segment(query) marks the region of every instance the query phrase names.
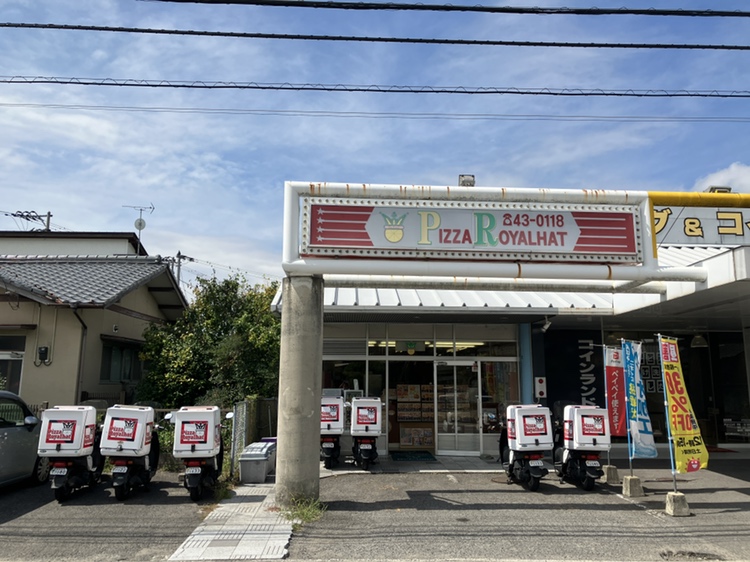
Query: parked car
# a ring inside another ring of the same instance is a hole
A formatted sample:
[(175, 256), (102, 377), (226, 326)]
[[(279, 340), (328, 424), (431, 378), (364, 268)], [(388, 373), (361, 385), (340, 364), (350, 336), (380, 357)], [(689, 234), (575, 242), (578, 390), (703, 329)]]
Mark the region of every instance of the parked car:
[(50, 467), (48, 458), (37, 455), (41, 422), (31, 411), (25, 402), (16, 394), (5, 391), (0, 391), (0, 486), (22, 481), (29, 480), (33, 483), (40, 484), (48, 481)]

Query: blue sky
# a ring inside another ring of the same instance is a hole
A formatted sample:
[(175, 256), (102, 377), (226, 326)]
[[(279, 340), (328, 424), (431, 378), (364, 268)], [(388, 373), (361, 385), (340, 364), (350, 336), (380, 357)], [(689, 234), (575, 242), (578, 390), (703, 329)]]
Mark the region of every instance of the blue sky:
[[(138, 206), (154, 206), (141, 239), (150, 253), (173, 257), (179, 251), (198, 260), (186, 266), (186, 274), (227, 275), (229, 265), (255, 282), (283, 277), (280, 261), (284, 180), (435, 185), (455, 185), (459, 174), (475, 174), (478, 186), (547, 188), (700, 191), (711, 185), (731, 185), (735, 191), (750, 192), (749, 122), (689, 122), (687, 117), (750, 118), (750, 99), (570, 97), (491, 95), (204, 90), (0, 83), (0, 211), (52, 212), (55, 228), (90, 231), (133, 231)], [(4, 76), (234, 82), (626, 90), (750, 90), (750, 52), (496, 47), (293, 41), (1, 28), (0, 33), (0, 74)], [(415, 12), (378, 12), (152, 2), (133, 0), (3, 0), (0, 21), (237, 32), (573, 42), (749, 44), (750, 18), (521, 15)], [(747, 10), (746, 1), (634, 0), (587, 3), (583, 1), (495, 0), (484, 5)], [(34, 225), (0, 214), (0, 230), (26, 230)], [(641, 121), (634, 117), (667, 117), (670, 121)], [(301, 115), (302, 111), (329, 112), (326, 116)], [(475, 0), (453, 0), (453, 4), (477, 5)], [(413, 118), (427, 112), (441, 118)], [(247, 110), (271, 111), (263, 116)]]

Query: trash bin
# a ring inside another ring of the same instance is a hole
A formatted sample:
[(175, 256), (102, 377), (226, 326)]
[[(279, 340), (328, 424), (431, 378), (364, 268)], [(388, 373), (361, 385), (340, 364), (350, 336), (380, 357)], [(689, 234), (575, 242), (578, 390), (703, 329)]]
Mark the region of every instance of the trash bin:
[(276, 443), (266, 442), (256, 442), (245, 447), (239, 458), (240, 470), (240, 481), (243, 483), (264, 483), (268, 474), (274, 469), (276, 457)]

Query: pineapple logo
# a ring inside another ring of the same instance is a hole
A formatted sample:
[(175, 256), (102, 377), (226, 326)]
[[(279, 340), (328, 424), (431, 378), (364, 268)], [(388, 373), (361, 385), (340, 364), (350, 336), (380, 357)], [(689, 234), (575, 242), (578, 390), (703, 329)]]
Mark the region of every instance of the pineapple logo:
[(396, 243), (402, 240), (404, 232), (403, 222), (408, 214), (407, 213), (399, 217), (395, 211), (389, 216), (383, 213), (380, 213), (383, 217), (385, 221), (384, 232), (385, 238), (392, 243)]

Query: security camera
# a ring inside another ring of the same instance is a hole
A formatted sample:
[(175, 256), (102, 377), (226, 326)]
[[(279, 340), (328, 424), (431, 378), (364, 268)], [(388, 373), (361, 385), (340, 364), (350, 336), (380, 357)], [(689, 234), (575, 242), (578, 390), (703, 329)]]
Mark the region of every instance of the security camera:
[(544, 324), (541, 328), (541, 332), (544, 333), (549, 329), (552, 323), (549, 320), (545, 319), (545, 323)]
[(115, 324), (112, 328), (113, 333), (117, 333), (119, 330), (119, 326)]

